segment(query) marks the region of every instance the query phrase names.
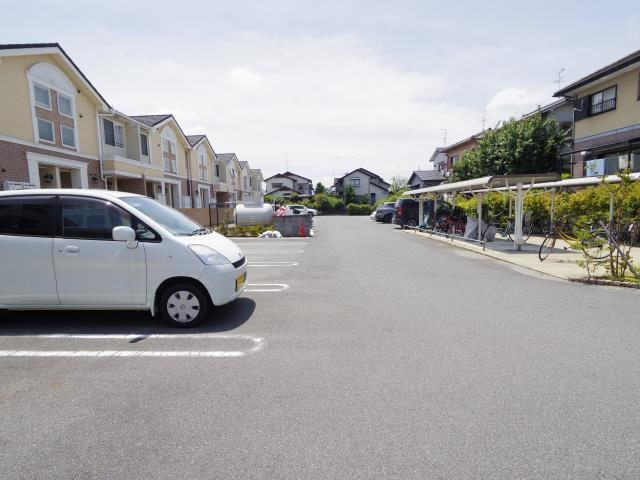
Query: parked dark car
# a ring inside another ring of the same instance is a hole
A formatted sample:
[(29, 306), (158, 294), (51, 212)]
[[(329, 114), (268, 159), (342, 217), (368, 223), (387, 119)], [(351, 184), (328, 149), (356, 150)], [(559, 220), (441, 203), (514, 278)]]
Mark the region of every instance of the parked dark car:
[(381, 204), (378, 208), (375, 213), (375, 220), (379, 222), (387, 223), (391, 223), (394, 214), (395, 202), (388, 202)]
[[(403, 198), (397, 200), (394, 206), (394, 214), (392, 220), (394, 224), (399, 225), (403, 228), (408, 227), (417, 227), (422, 223), (423, 219), (419, 219), (419, 202), (416, 200), (408, 198)], [(452, 206), (441, 198), (437, 200), (438, 214), (444, 209), (447, 210), (452, 208)], [(424, 201), (424, 214), (427, 214), (433, 211), (433, 200)], [(433, 224), (433, 219), (428, 222)]]

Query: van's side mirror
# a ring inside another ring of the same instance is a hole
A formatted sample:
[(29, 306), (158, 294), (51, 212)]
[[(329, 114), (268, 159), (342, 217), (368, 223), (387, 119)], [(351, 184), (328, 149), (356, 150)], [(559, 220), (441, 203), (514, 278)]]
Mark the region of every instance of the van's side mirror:
[(112, 237), (114, 241), (119, 241), (126, 242), (128, 248), (137, 248), (136, 234), (134, 230), (130, 227), (124, 226), (113, 227), (112, 233)]

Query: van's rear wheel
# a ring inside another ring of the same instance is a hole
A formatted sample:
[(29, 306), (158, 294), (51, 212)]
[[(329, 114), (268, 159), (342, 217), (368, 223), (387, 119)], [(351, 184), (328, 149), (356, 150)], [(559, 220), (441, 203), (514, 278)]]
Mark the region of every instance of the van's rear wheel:
[(171, 286), (164, 291), (160, 300), (159, 311), (161, 318), (166, 322), (174, 326), (181, 327), (191, 327), (196, 325), (206, 318), (209, 311), (209, 300), (207, 295), (201, 288), (188, 284), (176, 284)]
[(411, 228), (415, 228), (417, 225), (417, 221), (410, 219), (405, 223), (406, 227)]

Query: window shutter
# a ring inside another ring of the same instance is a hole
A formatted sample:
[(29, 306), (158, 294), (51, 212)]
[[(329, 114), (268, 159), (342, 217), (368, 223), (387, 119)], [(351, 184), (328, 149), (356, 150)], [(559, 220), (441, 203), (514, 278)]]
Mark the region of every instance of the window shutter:
[(115, 142), (114, 127), (113, 122), (107, 119), (103, 119), (104, 132), (104, 136), (105, 144), (112, 145), (110, 146), (115, 146)]
[(577, 121), (581, 120), (587, 117), (589, 113), (590, 104), (589, 100), (589, 96), (584, 96), (586, 97), (577, 98), (575, 102), (574, 109), (574, 120)]

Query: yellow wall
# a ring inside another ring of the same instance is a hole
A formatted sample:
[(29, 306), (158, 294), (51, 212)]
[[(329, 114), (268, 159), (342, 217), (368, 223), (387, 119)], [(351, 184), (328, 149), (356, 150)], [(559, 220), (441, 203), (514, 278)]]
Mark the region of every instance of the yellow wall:
[(153, 165), (161, 169), (164, 169), (161, 142), (161, 131), (167, 126), (173, 130), (176, 140), (176, 153), (178, 176), (187, 177), (186, 164), (185, 149), (189, 148), (186, 143), (183, 142), (180, 131), (173, 122), (173, 121), (154, 130), (149, 134), (149, 147), (152, 153), (152, 161)]
[(74, 74), (57, 55), (47, 55), (17, 56), (2, 57), (0, 65), (0, 103), (2, 110), (0, 117), (0, 134), (34, 142), (33, 124), (29, 86), (26, 72), (34, 64), (41, 62), (51, 63), (61, 69), (74, 85), (82, 93), (76, 94), (76, 120), (79, 143), (79, 153), (98, 156), (98, 137), (96, 121), (97, 106), (92, 97), (88, 95), (84, 86)]
[(577, 96), (581, 97), (592, 94), (606, 88), (617, 85), (617, 94), (616, 109), (591, 117), (577, 121), (575, 125), (575, 139), (611, 131), (616, 129), (633, 125), (640, 124), (640, 101), (638, 101), (638, 86), (640, 71), (640, 67), (625, 73), (615, 78), (608, 80), (588, 89), (578, 91)]

